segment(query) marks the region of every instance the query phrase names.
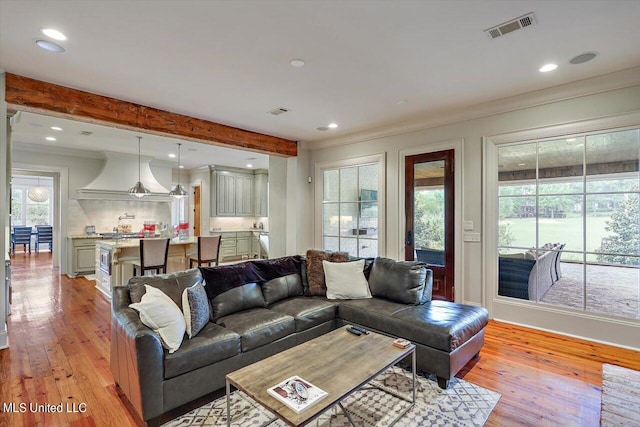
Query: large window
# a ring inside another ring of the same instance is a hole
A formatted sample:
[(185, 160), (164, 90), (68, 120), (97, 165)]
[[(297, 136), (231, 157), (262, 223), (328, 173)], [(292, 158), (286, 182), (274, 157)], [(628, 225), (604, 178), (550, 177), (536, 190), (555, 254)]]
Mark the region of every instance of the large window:
[(497, 238), (499, 258), (498, 269), (498, 295), (586, 311), (638, 319), (640, 315), (640, 170), (640, 129), (623, 130), (574, 135), (558, 138), (504, 144), (497, 147), (498, 182), (498, 211)]
[(380, 254), (380, 227), (382, 215), (383, 192), (381, 181), (382, 156), (375, 156), (377, 161), (368, 161), (361, 159), (362, 163), (351, 162), (347, 165), (324, 166), (319, 168), (321, 179), (321, 245), (324, 250), (348, 252), (351, 256), (366, 257), (374, 257)]
[[(49, 177), (41, 177), (16, 175), (12, 177), (11, 196), (11, 226), (20, 226), (51, 225), (53, 222), (53, 178)], [(31, 198), (29, 194), (30, 189), (32, 191)]]

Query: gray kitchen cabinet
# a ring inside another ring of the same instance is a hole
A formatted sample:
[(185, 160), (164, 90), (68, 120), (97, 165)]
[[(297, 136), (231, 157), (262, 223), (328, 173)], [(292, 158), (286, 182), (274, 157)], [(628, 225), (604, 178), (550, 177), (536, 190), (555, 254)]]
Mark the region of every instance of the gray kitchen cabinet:
[(235, 202), (235, 216), (249, 217), (254, 215), (253, 202), (254, 194), (253, 189), (254, 179), (254, 175), (237, 174), (236, 177)]
[(216, 216), (236, 216), (236, 176), (230, 172), (222, 171), (216, 171), (216, 193), (215, 197), (216, 203)]
[(249, 258), (251, 253), (251, 232), (238, 232), (236, 239), (236, 255), (242, 258)]
[(237, 252), (236, 233), (234, 232), (221, 232), (220, 255), (222, 261), (236, 258)]
[(68, 246), (70, 253), (68, 258), (71, 264), (68, 273), (69, 277), (74, 278), (80, 275), (92, 274), (95, 273), (96, 257), (95, 243), (102, 238), (69, 238), (70, 243)]
[(259, 232), (252, 232), (251, 243), (251, 254), (250, 258), (260, 258), (260, 245), (259, 236), (260, 236)]
[(268, 217), (268, 174), (266, 170), (256, 170), (254, 178), (254, 206), (255, 216), (262, 217)]
[(212, 185), (212, 193), (214, 188), (216, 193), (211, 195), (212, 204), (215, 209), (216, 216), (229, 217), (254, 217), (254, 177), (252, 173), (241, 173), (241, 169), (235, 170), (227, 170), (218, 168), (212, 173), (215, 180), (215, 185)]

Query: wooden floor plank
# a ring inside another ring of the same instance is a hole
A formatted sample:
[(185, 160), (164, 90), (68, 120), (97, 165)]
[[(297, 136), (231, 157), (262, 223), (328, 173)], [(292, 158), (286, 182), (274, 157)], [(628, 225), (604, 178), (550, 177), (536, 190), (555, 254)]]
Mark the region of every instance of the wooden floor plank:
[[(50, 253), (26, 254), (18, 253), (12, 260), (13, 298), (12, 313), (7, 322), (11, 348), (0, 351), (0, 402), (22, 402), (86, 404), (86, 412), (56, 414), (0, 413), (0, 426), (135, 426), (138, 420), (129, 410), (114, 384), (109, 368), (110, 304), (94, 287), (94, 282), (81, 278), (71, 279), (52, 269)], [(457, 376), (475, 384), (501, 393), (502, 397), (488, 420), (487, 426), (543, 425), (552, 426), (599, 425), (602, 363), (610, 363), (640, 371), (640, 352), (609, 346), (499, 322), (491, 321), (486, 330), (486, 340), (480, 358), (468, 364)], [(220, 391), (164, 416), (164, 421), (220, 395)]]

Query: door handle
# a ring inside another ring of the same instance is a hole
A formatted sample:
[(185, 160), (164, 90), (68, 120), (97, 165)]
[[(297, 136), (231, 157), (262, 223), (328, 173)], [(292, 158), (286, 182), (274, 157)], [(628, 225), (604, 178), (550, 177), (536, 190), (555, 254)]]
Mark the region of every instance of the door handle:
[(406, 245), (409, 246), (413, 246), (413, 234), (411, 230), (410, 230), (408, 231), (407, 232)]

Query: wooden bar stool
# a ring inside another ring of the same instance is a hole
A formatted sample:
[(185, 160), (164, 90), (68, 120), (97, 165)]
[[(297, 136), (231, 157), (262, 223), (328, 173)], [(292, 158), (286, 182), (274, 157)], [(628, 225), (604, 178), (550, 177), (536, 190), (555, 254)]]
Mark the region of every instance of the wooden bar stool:
[(217, 267), (219, 263), (219, 254), (221, 235), (215, 235), (213, 236), (199, 236), (197, 243), (197, 252), (196, 257), (191, 256), (189, 259), (190, 268), (193, 268), (194, 261), (199, 266), (206, 263), (209, 267), (213, 261)]
[(160, 270), (162, 270), (162, 274), (166, 274), (167, 270), (167, 265), (168, 253), (170, 238), (164, 238), (159, 239), (151, 238), (147, 238), (145, 239), (140, 239), (140, 259), (132, 261), (133, 267), (133, 274), (134, 276), (138, 275), (136, 270), (141, 270), (139, 275), (144, 276), (146, 271), (154, 270), (156, 274), (160, 274)]

